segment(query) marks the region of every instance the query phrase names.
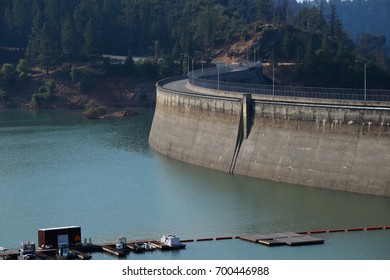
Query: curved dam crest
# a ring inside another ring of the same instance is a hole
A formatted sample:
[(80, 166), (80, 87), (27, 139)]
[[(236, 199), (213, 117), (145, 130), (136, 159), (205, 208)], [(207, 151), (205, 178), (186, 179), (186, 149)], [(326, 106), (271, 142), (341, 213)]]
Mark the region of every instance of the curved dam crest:
[(149, 138), (150, 147), (164, 155), (189, 163), (234, 174), (308, 186), (344, 191), (385, 196), (390, 196), (390, 108), (318, 104), (290, 102), (286, 99), (275, 101), (260, 95), (225, 93), (221, 91), (207, 89), (207, 93), (193, 86), (185, 86), (188, 90), (170, 89), (164, 85), (180, 80), (176, 78), (162, 81), (157, 84), (156, 108)]

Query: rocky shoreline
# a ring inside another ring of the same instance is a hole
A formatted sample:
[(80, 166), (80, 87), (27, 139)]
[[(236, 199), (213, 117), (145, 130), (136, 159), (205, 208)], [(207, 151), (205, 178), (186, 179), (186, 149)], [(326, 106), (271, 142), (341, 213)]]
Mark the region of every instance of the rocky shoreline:
[(104, 119), (111, 118), (116, 118), (127, 117), (137, 115), (140, 113), (134, 110), (121, 110), (123, 111), (118, 111), (104, 115), (100, 118)]
[(125, 110), (116, 111), (109, 113), (107, 113), (102, 115), (90, 116), (86, 114), (84, 114), (85, 117), (89, 119), (104, 119), (121, 118), (128, 117), (138, 115), (139, 113), (138, 111), (129, 109), (127, 109)]
[[(144, 108), (153, 107), (155, 103), (155, 85), (156, 81), (151, 79), (139, 79), (131, 77), (107, 77), (95, 78), (86, 86), (79, 83), (73, 83), (69, 78), (40, 76), (38, 77), (32, 77), (25, 81), (21, 82), (16, 82), (10, 85), (0, 84), (0, 89), (3, 93), (3, 97), (0, 96), (0, 108), (9, 109), (86, 109), (88, 104), (92, 102), (108, 108), (117, 108), (125, 110), (113, 115), (117, 116), (124, 112), (124, 115), (132, 115), (126, 108)], [(55, 85), (55, 90), (53, 96), (46, 101), (36, 105), (33, 102), (32, 96), (40, 90), (50, 80), (54, 81)], [(113, 117), (109, 113), (107, 117)]]

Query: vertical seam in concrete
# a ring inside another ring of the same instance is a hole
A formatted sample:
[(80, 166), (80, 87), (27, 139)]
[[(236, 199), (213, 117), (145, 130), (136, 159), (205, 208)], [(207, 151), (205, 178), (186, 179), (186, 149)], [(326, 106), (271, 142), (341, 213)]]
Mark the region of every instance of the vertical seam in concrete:
[(350, 176), (351, 174), (355, 159), (357, 150), (357, 148), (359, 140), (359, 132), (357, 135), (356, 143), (353, 156), (350, 168), (348, 174), (347, 180), (345, 188), (345, 191), (347, 191), (349, 183)]
[(243, 106), (241, 106), (240, 119), (239, 118), (238, 130), (235, 147), (233, 155), (230, 166), (229, 173), (232, 174), (233, 174), (240, 149), (243, 139)]

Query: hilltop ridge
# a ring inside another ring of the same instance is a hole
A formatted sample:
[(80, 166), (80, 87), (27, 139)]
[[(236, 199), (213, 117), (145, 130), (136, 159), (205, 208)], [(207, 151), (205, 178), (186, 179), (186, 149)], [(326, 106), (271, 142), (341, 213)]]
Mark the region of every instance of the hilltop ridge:
[[(341, 30), (332, 37), (328, 33), (314, 32), (300, 29), (290, 25), (258, 22), (250, 26), (247, 34), (209, 51), (214, 54), (216, 61), (241, 62), (267, 61), (266, 66), (270, 66), (274, 63), (276, 76), (280, 76), (279, 80), (284, 84), (293, 85), (324, 87), (362, 88), (363, 65), (355, 61), (364, 62), (367, 66), (367, 71), (371, 89), (390, 89), (390, 71), (388, 71), (390, 60), (383, 51), (380, 56), (378, 50), (374, 48), (371, 53), (364, 53), (359, 45), (354, 44), (352, 40)], [(385, 57), (383, 61), (385, 66), (381, 67), (377, 60), (381, 57)], [(372, 55), (376, 54), (376, 59), (367, 59)], [(267, 67), (265, 71), (271, 71)]]

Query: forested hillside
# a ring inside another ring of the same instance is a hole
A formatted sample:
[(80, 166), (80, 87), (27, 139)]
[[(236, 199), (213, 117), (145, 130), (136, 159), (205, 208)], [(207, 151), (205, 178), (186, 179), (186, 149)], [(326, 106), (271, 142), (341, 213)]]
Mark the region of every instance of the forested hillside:
[[(97, 61), (103, 54), (138, 55), (148, 55), (158, 57), (169, 57), (171, 62), (183, 59), (183, 54), (194, 56), (197, 52), (205, 55), (205, 59), (223, 49), (231, 55), (230, 48), (234, 43), (242, 42), (246, 47), (234, 55), (243, 59), (247, 56), (281, 61), (294, 62), (296, 66), (293, 70), (296, 79), (307, 85), (319, 85), (361, 87), (360, 82), (363, 69), (355, 60), (364, 61), (369, 69), (371, 84), (379, 88), (390, 87), (387, 74), (390, 69), (390, 62), (386, 54), (385, 37), (365, 34), (355, 43), (349, 33), (345, 32), (343, 23), (337, 8), (347, 4), (339, 4), (340, 0), (333, 0), (328, 3), (324, 0), (306, 1), (299, 3), (294, 0), (172, 0), (168, 1), (144, 0), (0, 0), (0, 63), (17, 63), (19, 58), (25, 58), (30, 66), (37, 65), (48, 69), (64, 63), (71, 63), (75, 61)], [(359, 2), (363, 7), (365, 1), (354, 0), (350, 6), (358, 7)]]
[(354, 39), (362, 40), (362, 33), (366, 33), (378, 36), (381, 36), (382, 43), (387, 43), (387, 46), (390, 46), (390, 28), (389, 30), (390, 22), (390, 1), (386, 0), (332, 0), (332, 2), (336, 7), (342, 21), (345, 27)]
[(14, 0), (0, 0), (0, 26), (2, 31), (0, 41), (0, 46), (26, 48), (28, 56), (34, 57), (35, 52), (41, 54), (50, 48), (52, 53), (47, 55), (80, 55), (91, 56), (106, 53), (126, 54), (130, 50), (136, 54), (153, 53), (156, 46), (157, 51), (177, 55), (182, 52), (190, 52), (197, 49), (203, 50), (237, 38), (248, 33), (248, 25), (257, 21), (268, 22), (293, 22), (293, 11), (297, 9), (296, 1), (287, 0), (277, 6), (275, 0), (249, 0), (245, 1), (227, 0), (215, 0), (211, 1), (201, 0), (167, 1), (144, 0)]

